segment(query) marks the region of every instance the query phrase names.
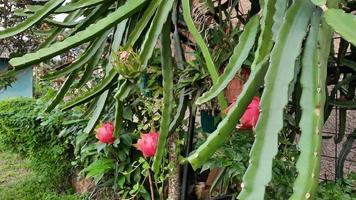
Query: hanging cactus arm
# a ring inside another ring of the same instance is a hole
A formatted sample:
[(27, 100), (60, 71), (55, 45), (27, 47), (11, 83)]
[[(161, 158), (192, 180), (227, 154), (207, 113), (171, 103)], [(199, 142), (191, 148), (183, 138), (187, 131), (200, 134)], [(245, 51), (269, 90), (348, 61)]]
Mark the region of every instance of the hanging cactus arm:
[(188, 97), (184, 92), (185, 90), (182, 91), (180, 95), (178, 105), (177, 107), (175, 116), (173, 118), (169, 128), (169, 133), (172, 134), (178, 126), (180, 126), (185, 116), (186, 111), (188, 106), (188, 101), (189, 101)]
[[(195, 26), (192, 18), (190, 12), (190, 0), (184, 0), (182, 1), (183, 9), (183, 17), (190, 32), (201, 50), (206, 63), (207, 68), (211, 77), (214, 85), (215, 83), (216, 85), (219, 74), (217, 69), (210, 54), (209, 50), (204, 40)], [(218, 97), (218, 102), (221, 110), (223, 110), (227, 107), (227, 103), (225, 98), (223, 94), (219, 94)]]
[(68, 75), (68, 76), (65, 81), (62, 85), (61, 87), (54, 98), (52, 100), (50, 104), (46, 107), (45, 112), (49, 112), (53, 110), (63, 99), (66, 93), (69, 91), (70, 87), (73, 83), (74, 82), (78, 75), (78, 70), (77, 70)]
[[(319, 181), (320, 159), (322, 137), (322, 133), (324, 122), (324, 111), (326, 96), (326, 92), (325, 88), (327, 72), (328, 61), (333, 35), (333, 31), (323, 18), (320, 20), (321, 11), (319, 8), (314, 14), (310, 32), (307, 42), (305, 52), (303, 56), (303, 69), (301, 78), (302, 86), (306, 87), (303, 91), (300, 102), (303, 110), (300, 126), (302, 132), (300, 144), (301, 153), (297, 163), (298, 176), (294, 184), (294, 192), (290, 199), (311, 199), (315, 198), (316, 189)], [(328, 6), (332, 8), (337, 7), (337, 0), (328, 0)], [(311, 51), (310, 43), (317, 46), (314, 51)], [(314, 34), (318, 34), (316, 39)], [(315, 40), (318, 42), (315, 44)]]
[(257, 49), (255, 53), (255, 58), (251, 66), (251, 70), (253, 71), (257, 65), (258, 65), (266, 59), (270, 54), (270, 52), (272, 48), (273, 42), (271, 38), (273, 35), (273, 28), (274, 22), (273, 18), (276, 12), (275, 5), (276, 0), (266, 0), (263, 6), (262, 18), (261, 23), (261, 32), (258, 41), (258, 45)]
[(134, 46), (136, 42), (139, 38), (145, 28), (154, 14), (160, 4), (162, 0), (152, 0), (148, 7), (143, 14), (140, 20), (135, 26), (133, 31), (131, 32), (126, 45), (127, 47), (132, 46)]
[(103, 42), (103, 43), (101, 46), (94, 55), (90, 59), (87, 63), (85, 69), (81, 78), (77, 84), (75, 86), (76, 88), (80, 88), (81, 87), (89, 81), (100, 60), (105, 49), (106, 43), (107, 42)]
[(281, 25), (284, 19), (285, 13), (287, 9), (288, 5), (288, 1), (284, 0), (274, 0), (275, 2), (274, 6), (275, 12), (274, 16), (273, 17), (273, 21), (274, 21), (272, 30), (273, 32), (273, 41), (276, 41), (278, 34), (280, 30)]
[(247, 24), (246, 23), (245, 29), (241, 35), (238, 44), (234, 49), (232, 56), (230, 58), (229, 62), (226, 67), (223, 74), (219, 76), (217, 80), (209, 90), (196, 100), (196, 104), (199, 105), (207, 102), (219, 95), (226, 87), (229, 83), (234, 77), (236, 73), (240, 70), (243, 63), (248, 56), (255, 42), (256, 38), (259, 28), (259, 19), (258, 15), (253, 16)]
[(66, 13), (75, 11), (81, 9), (91, 7), (102, 3), (106, 0), (80, 0), (76, 2), (72, 2), (60, 7), (54, 11), (56, 12), (54, 13)]
[(235, 127), (238, 120), (242, 115), (241, 113), (244, 111), (246, 102), (250, 102), (252, 98), (257, 92), (259, 88), (263, 83), (263, 79), (267, 70), (268, 64), (267, 64), (271, 48), (272, 48), (272, 40), (270, 39), (272, 35), (272, 30), (274, 7), (274, 0), (266, 2), (262, 19), (261, 33), (259, 37), (259, 43), (255, 54), (255, 58), (252, 65), (254, 69), (253, 69), (251, 74), (236, 102), (236, 107), (232, 108), (229, 112), (224, 120), (218, 126), (216, 131), (209, 135), (208, 140), (202, 145), (198, 148), (196, 152), (187, 158), (187, 161), (189, 161), (195, 169), (196, 169), (203, 165), (206, 160), (212, 156), (215, 152), (223, 143), (224, 139), (228, 137)]
[(120, 131), (122, 130), (123, 122), (124, 118), (123, 120), (124, 104), (124, 102), (118, 101), (120, 100), (115, 100), (115, 127), (114, 136), (115, 138), (119, 138), (120, 136)]
[(158, 140), (157, 151), (153, 161), (152, 168), (156, 177), (160, 171), (160, 169), (166, 150), (166, 145), (167, 139), (169, 132), (169, 128), (171, 120), (172, 104), (174, 102), (173, 97), (173, 64), (171, 54), (172, 56), (171, 50), (170, 27), (171, 24), (169, 19), (165, 24), (162, 31), (161, 38), (161, 44), (162, 46), (161, 51), (162, 65), (163, 87), (163, 106), (161, 122), (160, 127), (160, 131)]
[(46, 80), (52, 80), (66, 75), (78, 69), (79, 69), (83, 68), (86, 63), (95, 55), (99, 48), (101, 48), (106, 43), (107, 35), (108, 35), (110, 31), (108, 31), (105, 33), (99, 38), (94, 41), (82, 55), (80, 55), (78, 59), (68, 66), (61, 70), (55, 71), (51, 73), (44, 75), (46, 76), (41, 77), (41, 79)]
[(0, 31), (0, 39), (2, 39), (13, 36), (26, 30), (35, 24), (43, 19), (47, 16), (64, 2), (64, 0), (52, 0), (48, 2), (43, 6), (33, 15), (29, 17), (25, 20), (14, 27), (8, 28), (4, 30)]
[(116, 81), (117, 74), (115, 70), (111, 69), (113, 70), (110, 70), (107, 76), (91, 90), (87, 92), (81, 96), (72, 100), (68, 102), (63, 106), (62, 110), (67, 110), (79, 105), (92, 99), (97, 95), (102, 93), (108, 89), (112, 84), (112, 83)]
[(104, 18), (91, 25), (84, 30), (78, 33), (73, 36), (67, 38), (63, 41), (56, 43), (49, 47), (41, 49), (33, 53), (30, 53), (23, 56), (11, 59), (9, 62), (13, 67), (17, 67), (18, 69), (35, 64), (49, 58), (62, 53), (72, 48), (90, 40), (95, 37), (110, 29), (118, 23), (130, 16), (144, 4), (147, 0), (137, 0), (133, 1), (129, 1), (115, 11), (109, 14)]
[(119, 138), (120, 136), (120, 131), (122, 127), (123, 123), (123, 115), (124, 103), (121, 101), (117, 99), (115, 99), (115, 125), (114, 136), (115, 138)]
[(129, 82), (131, 81), (126, 80), (120, 85), (119, 89), (115, 95), (114, 98), (120, 101), (124, 101), (126, 99), (134, 85)]
[(320, 6), (325, 6), (327, 0), (311, 0), (315, 5)]
[(106, 90), (101, 94), (95, 107), (92, 115), (87, 125), (83, 131), (83, 132), (88, 134), (92, 132), (95, 128), (96, 124), (98, 123), (100, 118), (103, 113), (105, 106), (109, 96), (109, 90)]
[(338, 33), (345, 39), (355, 46), (356, 46), (356, 31), (355, 33), (356, 27), (356, 16), (352, 14), (348, 13), (346, 13), (343, 11), (344, 10), (331, 8), (326, 10), (324, 14), (324, 18), (325, 18), (327, 23)]
[(151, 26), (150, 26), (145, 38), (144, 43), (143, 41), (142, 48), (140, 54), (140, 59), (144, 66), (146, 66), (148, 61), (151, 57), (155, 46), (156, 46), (158, 38), (162, 30), (164, 24), (167, 20), (170, 12), (172, 8), (174, 1), (175, 0), (164, 0), (159, 6), (155, 15), (153, 19), (152, 18)]
[(301, 149), (301, 153), (298, 159), (296, 166), (298, 171), (298, 175), (294, 183), (294, 193), (290, 198), (291, 200), (304, 199), (315, 196), (311, 193), (312, 188), (314, 188), (317, 183), (319, 176), (315, 173), (316, 169), (315, 163), (316, 165), (315, 158), (317, 161), (319, 152), (316, 153), (314, 148), (320, 146), (319, 134), (321, 134), (319, 124), (321, 116), (319, 111), (320, 107), (318, 100), (318, 70), (317, 47), (320, 18), (321, 12), (316, 11), (313, 15), (309, 32), (306, 42), (302, 59), (302, 70), (300, 80), (302, 88), (302, 92), (300, 102), (302, 113), (300, 122), (301, 136), (299, 143), (299, 148)]
[(214, 132), (210, 134), (206, 141), (191, 155), (182, 162), (188, 161), (192, 166), (194, 170), (195, 170), (202, 166), (215, 152), (218, 148), (222, 146), (224, 142), (234, 130), (238, 121), (251, 101), (258, 91), (260, 87), (263, 83), (263, 79), (268, 67), (266, 58), (265, 61), (256, 66), (256, 70), (252, 72), (249, 78), (245, 84), (241, 93), (239, 97), (233, 107), (229, 111), (227, 115), (220, 123), (217, 128)]
[(265, 78), (265, 86), (261, 101), (261, 113), (256, 126), (256, 138), (250, 153), (250, 159), (248, 168), (243, 178), (242, 190), (238, 197), (243, 200), (263, 200), (265, 193), (265, 187), (271, 179), (272, 175), (272, 165), (273, 159), (277, 153), (278, 149), (278, 135), (283, 127), (283, 115), (284, 109), (288, 102), (288, 91), (289, 85), (294, 76), (294, 70), (296, 58), (300, 53), (302, 44), (310, 18), (314, 8), (313, 4), (308, 0), (300, 0), (294, 2), (287, 12), (286, 17), (282, 25), (275, 45), (271, 53), (269, 68)]
[(115, 129), (114, 134), (116, 138), (118, 138), (120, 134), (120, 131), (122, 127), (123, 122), (124, 102), (130, 93), (134, 85), (129, 82), (131, 81), (126, 80), (125, 81), (117, 86), (119, 89), (115, 95), (114, 97), (115, 99)]
[[(62, 110), (66, 110), (74, 107), (79, 105), (92, 99), (99, 94), (104, 93), (117, 80), (118, 75), (115, 69), (113, 69), (112, 62), (112, 57), (111, 55), (108, 59), (108, 63), (106, 65), (106, 74), (103, 80), (97, 84), (94, 88), (83, 95), (71, 101), (66, 103), (62, 109)], [(124, 36), (124, 32), (123, 29), (125, 29), (127, 21), (123, 21), (117, 25), (115, 30), (114, 32), (114, 36), (111, 48), (111, 52), (113, 52), (118, 49), (122, 41)], [(105, 95), (105, 93), (102, 97), (103, 100)]]
[(98, 18), (98, 16), (102, 16), (105, 13), (107, 13), (109, 8), (110, 4), (103, 3), (105, 4), (101, 4), (93, 8), (92, 12), (83, 19), (82, 22), (72, 29), (66, 34), (68, 38), (69, 37), (73, 36), (79, 32), (80, 32), (86, 29), (87, 27), (101, 19), (103, 18)]
[[(55, 28), (51, 35), (43, 42), (39, 45), (39, 49), (47, 47), (56, 40), (59, 35), (65, 31), (61, 28), (57, 27), (58, 28)], [(65, 18), (63, 22), (68, 23), (73, 22), (79, 17), (83, 14), (83, 11), (79, 10), (76, 11), (71, 13)]]
[[(179, 10), (178, 1), (175, 1), (175, 4), (173, 5), (172, 16), (172, 21), (174, 28), (173, 39), (172, 39), (174, 46), (174, 58), (176, 62), (176, 65), (177, 69), (184, 70), (184, 66), (185, 60), (183, 54), (182, 43), (179, 36), (178, 29), (178, 12)], [(185, 116), (186, 111), (188, 107), (189, 97), (190, 96), (186, 94), (186, 88), (184, 88), (180, 91), (178, 104), (177, 106), (176, 113), (173, 118), (170, 124), (169, 131), (170, 134), (173, 134), (175, 132), (176, 128), (182, 125), (182, 122)]]
[[(66, 93), (67, 93), (74, 82), (78, 75), (78, 71), (82, 68), (80, 67), (69, 74), (66, 80), (63, 84), (50, 104), (44, 111), (49, 112), (55, 108), (63, 99)], [(102, 42), (101, 43), (97, 50), (95, 46), (95, 48), (97, 51), (94, 55), (88, 62), (87, 68), (85, 71), (78, 84), (79, 85), (86, 83), (86, 82), (91, 74), (92, 73), (88, 74), (88, 70), (90, 70), (94, 68), (99, 61), (102, 54), (104, 50), (106, 42), (106, 38), (108, 34), (107, 32), (102, 38), (103, 39), (97, 39)], [(86, 57), (87, 56), (83, 56), (79, 59), (80, 61), (82, 57)], [(95, 44), (96, 43), (92, 44), (95, 45)]]
[[(102, 3), (106, 0), (82, 0), (76, 1), (78, 0), (73, 0), (69, 3), (64, 5), (59, 7), (60, 8), (55, 9), (54, 13), (67, 13), (76, 11), (83, 8), (86, 8), (91, 7)], [(35, 13), (42, 9), (43, 6), (39, 5), (26, 5), (26, 8), (22, 9), (19, 9), (19, 11), (21, 11), (25, 13)]]

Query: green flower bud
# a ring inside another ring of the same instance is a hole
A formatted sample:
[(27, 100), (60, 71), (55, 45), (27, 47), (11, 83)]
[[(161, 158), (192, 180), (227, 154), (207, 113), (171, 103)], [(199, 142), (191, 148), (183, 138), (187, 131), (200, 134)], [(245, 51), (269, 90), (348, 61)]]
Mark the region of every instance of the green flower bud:
[(138, 77), (141, 73), (143, 70), (143, 68), (138, 55), (132, 48), (133, 47), (130, 47), (126, 49), (125, 50), (121, 48), (116, 52), (114, 53), (113, 58), (113, 65), (115, 70), (121, 75), (125, 78), (130, 79), (134, 79)]

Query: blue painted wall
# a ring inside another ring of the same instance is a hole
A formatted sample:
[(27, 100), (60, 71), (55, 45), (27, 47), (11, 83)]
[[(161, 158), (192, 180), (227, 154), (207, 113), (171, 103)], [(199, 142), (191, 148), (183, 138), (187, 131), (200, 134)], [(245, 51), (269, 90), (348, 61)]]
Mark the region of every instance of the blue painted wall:
[[(0, 90), (0, 100), (16, 97), (32, 97), (33, 95), (33, 75), (32, 68), (29, 68), (24, 70), (20, 71), (16, 74), (16, 81), (9, 87), (5, 90)], [(6, 70), (8, 65), (8, 59), (0, 58), (0, 71)]]

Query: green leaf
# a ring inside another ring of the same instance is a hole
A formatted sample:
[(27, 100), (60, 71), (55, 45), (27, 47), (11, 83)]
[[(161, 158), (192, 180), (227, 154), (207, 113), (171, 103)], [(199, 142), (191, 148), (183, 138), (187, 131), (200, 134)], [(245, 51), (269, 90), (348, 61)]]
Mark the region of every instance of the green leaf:
[(6, 30), (0, 31), (0, 39), (2, 39), (15, 35), (24, 31), (43, 19), (51, 13), (51, 11), (55, 9), (59, 6), (65, 1), (63, 0), (52, 0), (48, 2), (45, 5), (33, 15), (25, 20), (14, 27), (8, 28)]
[(102, 174), (104, 174), (113, 169), (114, 169), (114, 164), (115, 164), (114, 160), (110, 159), (99, 159), (89, 165), (89, 166), (82, 170), (86, 172), (87, 172), (87, 177), (91, 177), (96, 176)]
[[(190, 32), (201, 50), (205, 60), (207, 68), (212, 79), (214, 84), (216, 85), (219, 74), (217, 69), (210, 54), (209, 50), (204, 40), (195, 26), (192, 18), (190, 12), (190, 0), (184, 0), (182, 1), (183, 9), (183, 17)], [(219, 94), (218, 96), (218, 100), (219, 104), (221, 110), (223, 110), (227, 107), (227, 103), (225, 98), (223, 94)]]
[(119, 189), (124, 189), (124, 185), (126, 181), (125, 176), (120, 176), (120, 179), (119, 177), (117, 183), (119, 187)]
[(223, 74), (218, 78), (216, 82), (209, 90), (196, 100), (196, 104), (199, 105), (207, 102), (214, 98), (224, 90), (224, 89), (234, 77), (236, 73), (240, 70), (243, 63), (248, 56), (255, 42), (256, 38), (259, 28), (259, 19), (258, 14), (250, 19), (250, 21), (246, 24), (245, 29), (239, 38), (239, 42), (234, 49), (232, 56), (231, 56)]
[(353, 44), (355, 47), (356, 45), (356, 16), (352, 14), (348, 14), (343, 11), (344, 10), (336, 9), (329, 9), (325, 11), (324, 16), (325, 19), (328, 24), (329, 25), (346, 40)]
[(173, 63), (171, 55), (172, 55), (171, 46), (170, 33), (171, 21), (167, 21), (162, 31), (161, 40), (161, 58), (162, 66), (163, 88), (163, 105), (159, 136), (156, 153), (153, 161), (152, 168), (155, 174), (156, 178), (160, 172), (160, 168), (162, 165), (162, 161), (164, 157), (166, 151), (166, 147), (167, 139), (169, 132), (169, 128), (171, 120), (171, 114), (174, 100), (173, 97)]
[(36, 52), (27, 54), (21, 57), (12, 59), (8, 62), (16, 68), (25, 68), (25, 67), (39, 62), (46, 59), (62, 53), (78, 45), (91, 40), (93, 38), (103, 33), (111, 28), (124, 19), (131, 15), (142, 6), (143, 6), (146, 0), (136, 0), (134, 1), (130, 1), (126, 3), (122, 6), (118, 8), (115, 12), (109, 14), (104, 18), (91, 25), (84, 30), (80, 32), (73, 36), (66, 38), (64, 41), (56, 43), (51, 46), (47, 48), (41, 49)]
[(289, 98), (288, 93), (289, 85), (294, 76), (294, 68), (296, 59), (300, 53), (302, 44), (310, 18), (314, 8), (313, 4), (308, 0), (297, 0), (288, 10), (285, 19), (283, 23), (275, 45), (271, 53), (270, 63), (268, 71), (265, 78), (265, 86), (261, 101), (261, 111), (258, 122), (255, 129), (256, 133), (256, 138), (250, 153), (250, 159), (249, 166), (243, 178), (243, 188), (239, 196), (240, 199), (263, 200), (265, 193), (265, 187), (272, 178), (272, 163), (274, 158), (278, 151), (278, 135), (283, 127), (283, 114)]

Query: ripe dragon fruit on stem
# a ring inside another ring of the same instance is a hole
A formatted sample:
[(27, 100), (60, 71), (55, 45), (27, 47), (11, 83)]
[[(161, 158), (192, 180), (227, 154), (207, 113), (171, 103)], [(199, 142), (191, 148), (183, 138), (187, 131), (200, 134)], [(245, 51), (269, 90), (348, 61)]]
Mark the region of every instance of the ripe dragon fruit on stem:
[(157, 149), (157, 145), (159, 136), (159, 133), (153, 132), (149, 132), (151, 133), (143, 134), (142, 133), (141, 137), (134, 146), (140, 151), (143, 153), (144, 157), (153, 157), (155, 154)]
[[(244, 130), (248, 129), (252, 129), (256, 124), (258, 120), (260, 111), (260, 107), (259, 106), (260, 102), (260, 98), (255, 96), (245, 111), (243, 115), (240, 119), (240, 124), (238, 124), (235, 128)], [(226, 114), (230, 109), (231, 109), (235, 102), (234, 100), (225, 111)]]
[(102, 143), (111, 144), (115, 141), (114, 132), (114, 127), (112, 123), (110, 122), (106, 122), (108, 123), (102, 123), (100, 127), (96, 129), (96, 138)]

